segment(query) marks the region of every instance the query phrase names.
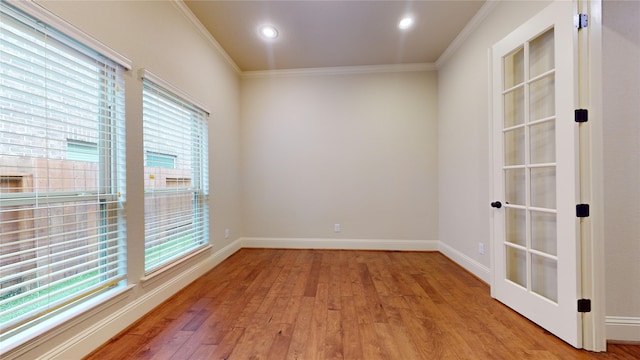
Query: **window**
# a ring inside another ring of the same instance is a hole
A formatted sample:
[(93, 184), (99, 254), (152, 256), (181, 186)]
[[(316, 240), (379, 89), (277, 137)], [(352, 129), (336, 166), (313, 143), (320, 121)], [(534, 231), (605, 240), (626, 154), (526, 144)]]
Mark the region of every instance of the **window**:
[(146, 167), (161, 167), (165, 168), (174, 169), (175, 167), (177, 157), (172, 155), (163, 154), (147, 151), (146, 155)]
[[(70, 309), (81, 300), (115, 287), (125, 279), (125, 225), (122, 209), (125, 177), (123, 66), (113, 61), (10, 5), (0, 2), (0, 341), (28, 334), (27, 330), (45, 319)], [(22, 7), (33, 7), (38, 5), (16, 4)], [(69, 142), (70, 137), (84, 140)]]
[(208, 209), (207, 205), (208, 185), (208, 132), (207, 113), (199, 107), (151, 73), (145, 71), (143, 77), (143, 133), (146, 158), (145, 175), (145, 272), (148, 274), (208, 244)]
[(67, 140), (67, 160), (83, 161), (92, 162), (99, 162), (99, 158), (98, 147), (97, 143), (84, 142), (80, 141), (71, 140)]

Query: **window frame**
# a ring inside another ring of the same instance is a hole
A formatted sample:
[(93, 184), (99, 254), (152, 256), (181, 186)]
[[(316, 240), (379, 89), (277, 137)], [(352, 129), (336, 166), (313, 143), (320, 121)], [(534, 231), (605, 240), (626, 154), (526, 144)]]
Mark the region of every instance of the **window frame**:
[[(160, 188), (144, 187), (145, 203), (152, 196), (191, 196), (192, 205), (191, 210), (198, 215), (193, 216), (194, 221), (203, 223), (196, 226), (202, 235), (197, 238), (201, 241), (195, 246), (188, 247), (185, 251), (180, 252), (149, 265), (147, 242), (149, 238), (148, 229), (149, 221), (145, 208), (145, 258), (144, 265), (145, 279), (165, 270), (210, 246), (209, 229), (209, 210), (208, 206), (209, 190), (208, 167), (208, 124), (210, 112), (207, 108), (185, 92), (162, 79), (147, 69), (141, 69), (139, 73), (140, 77), (143, 82), (143, 104), (145, 100), (145, 92), (149, 89), (155, 91), (154, 95), (167, 102), (174, 102), (183, 106), (182, 110), (186, 109), (191, 112), (191, 124), (197, 126), (197, 121), (202, 121), (199, 125), (203, 127), (205, 131), (197, 131), (192, 128), (192, 140), (202, 146), (196, 156), (192, 150), (190, 161), (194, 164), (191, 168), (193, 172), (189, 182), (184, 181), (188, 178), (177, 176), (167, 176), (167, 180), (176, 178), (188, 185), (182, 186)], [(165, 154), (172, 151), (166, 148), (159, 151), (144, 148), (145, 156), (148, 152)], [(143, 129), (144, 143), (147, 144), (146, 135)], [(143, 128), (145, 123), (145, 115), (143, 109)], [(179, 155), (175, 155), (177, 164)], [(148, 166), (145, 161), (145, 170)], [(154, 179), (153, 174), (149, 178)], [(201, 115), (196, 115), (197, 111)]]
[[(116, 248), (126, 249), (126, 221), (122, 209), (125, 198), (120, 196), (124, 191), (125, 182), (124, 143), (124, 72), (131, 69), (131, 61), (53, 14), (40, 5), (30, 1), (3, 1), (2, 6), (23, 26), (28, 29), (34, 28), (53, 37), (60, 43), (54, 46), (59, 50), (63, 49), (67, 56), (94, 60), (99, 58), (98, 62), (121, 68), (118, 75), (107, 81), (104, 72), (100, 77), (100, 95), (96, 99), (99, 103), (122, 104), (119, 116), (112, 107), (108, 114), (98, 115), (98, 129), (108, 128), (113, 130), (104, 132), (109, 137), (103, 141), (113, 145), (105, 146), (99, 156), (102, 163), (100, 170), (104, 176), (100, 176), (98, 191), (47, 191), (45, 196), (39, 196), (37, 192), (31, 191), (1, 193), (0, 198), (2, 207), (26, 206), (77, 203), (89, 200), (97, 205), (100, 213), (100, 222), (109, 227), (114, 226), (122, 236), (116, 238)], [(122, 286), (126, 285), (126, 250), (117, 253), (120, 265), (118, 275), (108, 281), (86, 287), (58, 304), (54, 303), (36, 313), (30, 312), (5, 324), (0, 334), (0, 339), (3, 343), (3, 353), (53, 327), (60, 325), (72, 316), (86, 310), (88, 305), (95, 306), (111, 296), (115, 296), (122, 291)], [(122, 141), (122, 147), (116, 149), (116, 142), (112, 142), (114, 136)], [(111, 158), (122, 159), (117, 163), (112, 163)], [(118, 88), (121, 87), (122, 94), (116, 94)], [(120, 125), (115, 126), (111, 121), (117, 121)], [(109, 239), (113, 240), (114, 236), (106, 235)], [(106, 236), (98, 233), (100, 238)], [(37, 28), (30, 24), (38, 24)], [(11, 16), (3, 14), (0, 17)]]

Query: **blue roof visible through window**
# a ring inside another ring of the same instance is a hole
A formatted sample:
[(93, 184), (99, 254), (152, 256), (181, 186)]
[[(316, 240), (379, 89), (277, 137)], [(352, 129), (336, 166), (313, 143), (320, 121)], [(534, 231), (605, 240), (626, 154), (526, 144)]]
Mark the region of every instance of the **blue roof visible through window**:
[(147, 162), (146, 166), (151, 167), (157, 167), (168, 168), (172, 169), (177, 167), (175, 165), (177, 156), (172, 155), (157, 153), (148, 151), (146, 154), (146, 162)]
[(99, 156), (98, 147), (96, 143), (83, 142), (79, 141), (69, 140), (67, 142), (67, 160), (81, 161), (92, 162), (99, 162)]

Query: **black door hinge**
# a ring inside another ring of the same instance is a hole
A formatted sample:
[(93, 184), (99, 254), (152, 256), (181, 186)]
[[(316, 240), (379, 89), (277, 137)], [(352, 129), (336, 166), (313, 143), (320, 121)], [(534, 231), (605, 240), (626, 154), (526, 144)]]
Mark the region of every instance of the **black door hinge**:
[(575, 109), (575, 122), (580, 123), (587, 122), (588, 120), (588, 110), (586, 109)]
[(588, 14), (585, 14), (581, 13), (583, 14), (578, 14), (577, 20), (577, 24), (576, 24), (578, 29), (587, 28), (588, 26)]
[(589, 299), (578, 299), (577, 304), (577, 308), (578, 312), (582, 313), (586, 313), (591, 312), (591, 300)]
[(576, 216), (580, 218), (587, 217), (589, 217), (590, 213), (589, 212), (589, 204), (577, 204), (576, 207)]

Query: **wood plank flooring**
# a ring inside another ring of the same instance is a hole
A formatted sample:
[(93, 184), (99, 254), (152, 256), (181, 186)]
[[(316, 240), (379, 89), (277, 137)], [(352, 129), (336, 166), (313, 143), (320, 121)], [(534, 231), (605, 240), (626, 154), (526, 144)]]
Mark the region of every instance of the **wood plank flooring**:
[(91, 360), (128, 359), (403, 359), (640, 359), (640, 346), (610, 345), (608, 353), (594, 353), (576, 350), (491, 298), (487, 286), (439, 253), (420, 252), (242, 249), (86, 358)]

